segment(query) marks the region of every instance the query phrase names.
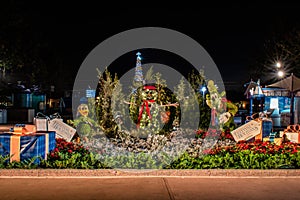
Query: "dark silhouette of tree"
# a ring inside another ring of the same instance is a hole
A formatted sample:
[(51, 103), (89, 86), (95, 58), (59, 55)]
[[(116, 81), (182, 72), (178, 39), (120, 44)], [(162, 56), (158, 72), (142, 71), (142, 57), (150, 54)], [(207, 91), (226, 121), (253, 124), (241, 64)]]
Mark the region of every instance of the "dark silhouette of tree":
[[(284, 71), (284, 76), (288, 76), (292, 73), (296, 75), (296, 76), (300, 76), (300, 27), (296, 23), (290, 22), (292, 23), (286, 26), (288, 27), (282, 28), (284, 30), (277, 30), (277, 32), (273, 32), (264, 43), (264, 51), (262, 55), (256, 59), (253, 65), (250, 66), (250, 73), (253, 80), (260, 79), (262, 84), (274, 82), (279, 80), (280, 78), (277, 74), (278, 70)], [(280, 67), (275, 66), (278, 63), (280, 63)]]
[(60, 58), (56, 53), (55, 49), (39, 23), (38, 17), (32, 10), (27, 8), (32, 5), (25, 2), (10, 0), (12, 1), (5, 1), (1, 2), (0, 11), (0, 72), (1, 80), (7, 82), (15, 82), (20, 79), (27, 87), (31, 87), (31, 85), (39, 85), (45, 89), (49, 89), (51, 84), (55, 84), (62, 75), (66, 74), (64, 70), (63, 63)]

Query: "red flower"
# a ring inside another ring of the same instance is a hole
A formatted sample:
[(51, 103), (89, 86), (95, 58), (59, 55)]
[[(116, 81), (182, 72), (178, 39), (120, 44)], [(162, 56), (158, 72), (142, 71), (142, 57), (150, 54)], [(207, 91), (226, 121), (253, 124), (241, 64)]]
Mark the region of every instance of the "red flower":
[(298, 151), (295, 147), (291, 153), (293, 154), (298, 152)]
[(210, 153), (210, 149), (205, 149), (204, 151), (203, 149), (203, 154), (209, 154)]

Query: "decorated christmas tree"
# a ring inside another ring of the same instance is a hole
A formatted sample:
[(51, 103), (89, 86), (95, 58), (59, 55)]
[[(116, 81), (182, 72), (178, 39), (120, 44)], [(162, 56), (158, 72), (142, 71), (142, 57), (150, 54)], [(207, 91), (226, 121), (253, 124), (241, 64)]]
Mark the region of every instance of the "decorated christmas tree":
[(138, 51), (136, 55), (137, 55), (136, 63), (135, 72), (134, 81), (138, 83), (143, 83), (144, 80), (142, 67), (141, 62), (141, 53), (139, 52)]

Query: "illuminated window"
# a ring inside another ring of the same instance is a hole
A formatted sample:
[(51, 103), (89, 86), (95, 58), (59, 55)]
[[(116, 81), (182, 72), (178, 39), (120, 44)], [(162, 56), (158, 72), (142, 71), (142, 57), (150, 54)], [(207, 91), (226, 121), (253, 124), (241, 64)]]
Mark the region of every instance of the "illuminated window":
[(270, 109), (278, 109), (278, 98), (271, 98), (270, 101)]

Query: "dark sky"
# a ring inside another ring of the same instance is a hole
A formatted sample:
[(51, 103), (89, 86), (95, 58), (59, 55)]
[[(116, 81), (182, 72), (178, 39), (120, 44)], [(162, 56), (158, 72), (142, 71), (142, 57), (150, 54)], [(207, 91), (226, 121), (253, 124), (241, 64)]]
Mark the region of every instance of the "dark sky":
[(175, 7), (169, 6), (156, 5), (149, 2), (139, 4), (119, 6), (112, 3), (110, 6), (102, 4), (94, 5), (87, 3), (43, 3), (44, 4), (21, 3), (17, 3), (14, 12), (20, 12), (33, 27), (33, 32), (42, 39), (49, 42), (57, 55), (62, 59), (67, 70), (75, 76), (77, 70), (80, 66), (82, 62), (91, 50), (104, 40), (116, 34), (129, 29), (140, 27), (152, 26), (168, 28), (178, 31), (191, 37), (204, 47), (210, 55), (218, 67), (228, 90), (237, 88), (241, 89), (244, 83), (250, 81), (249, 70), (249, 66), (253, 65), (258, 57), (263, 55), (263, 50), (264, 42), (277, 34), (283, 33), (300, 22), (300, 17), (299, 12), (300, 8), (299, 4), (291, 3), (250, 4), (240, 5), (233, 4), (189, 5), (181, 4), (177, 6), (174, 2)]

